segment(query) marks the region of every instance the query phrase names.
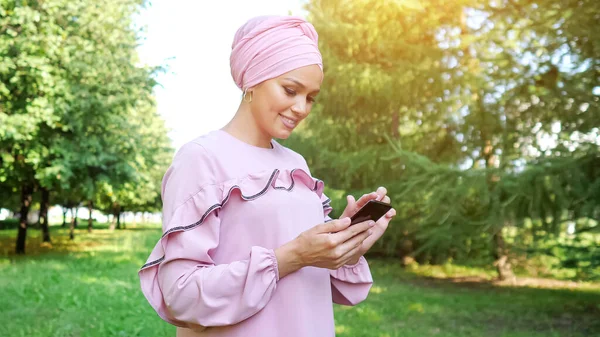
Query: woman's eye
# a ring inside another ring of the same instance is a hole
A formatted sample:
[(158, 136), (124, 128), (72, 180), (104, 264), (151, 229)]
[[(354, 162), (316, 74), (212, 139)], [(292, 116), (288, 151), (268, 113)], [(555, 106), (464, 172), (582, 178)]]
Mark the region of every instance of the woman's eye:
[(295, 91), (286, 87), (284, 87), (285, 90), (287, 94), (291, 96), (295, 95)]
[(313, 103), (317, 100), (313, 97), (308, 96), (307, 99), (307, 101), (311, 102), (309, 103)]

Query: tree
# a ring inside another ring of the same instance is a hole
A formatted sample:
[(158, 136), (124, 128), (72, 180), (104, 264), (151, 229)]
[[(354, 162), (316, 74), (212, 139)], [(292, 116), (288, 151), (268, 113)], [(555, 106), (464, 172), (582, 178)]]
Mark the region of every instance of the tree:
[[(550, 195), (577, 195), (564, 190), (577, 185), (563, 182), (570, 173), (585, 170), (585, 158), (593, 158), (598, 145), (599, 98), (597, 85), (600, 49), (590, 27), (600, 11), (596, 2), (586, 1), (556, 3), (549, 1), (441, 1), (406, 2), (366, 0), (353, 2), (331, 1), (311, 1), (307, 8), (320, 36), (320, 46), (324, 56), (325, 78), (318, 105), (298, 134), (287, 143), (305, 154), (314, 174), (342, 192), (360, 193), (378, 185), (388, 185), (391, 197), (402, 205), (396, 221), (379, 248), (385, 254), (397, 254), (403, 240), (427, 258), (442, 261), (469, 247), (490, 247), (489, 253), (477, 252), (494, 259), (501, 278), (512, 278), (504, 234), (506, 229), (516, 227), (525, 231), (524, 220), (529, 217), (537, 227), (549, 219), (572, 219), (570, 202), (546, 203), (539, 197), (529, 196), (542, 206), (502, 216), (506, 202), (529, 194), (531, 187)], [(564, 174), (546, 172), (548, 164), (569, 168)], [(542, 172), (548, 181), (521, 181), (532, 177), (529, 172)], [(442, 237), (451, 246), (431, 244)], [(416, 193), (406, 193), (408, 187), (424, 189)], [(580, 196), (592, 193), (578, 185)], [(394, 151), (384, 141), (386, 133)], [(545, 184), (556, 187), (552, 194)], [(522, 188), (507, 189), (512, 183)], [(555, 160), (567, 160), (559, 166)], [(593, 173), (586, 182), (593, 183)]]
[[(314, 111), (286, 144), (304, 154), (313, 174), (341, 193), (358, 195), (382, 185), (389, 186), (398, 179), (403, 179), (403, 166), (384, 160), (394, 154), (386, 139), (386, 135), (402, 145), (403, 149), (424, 154), (436, 161), (456, 165), (463, 157), (457, 137), (461, 108), (467, 101), (456, 82), (470, 79), (457, 76), (465, 70), (456, 67), (456, 60), (462, 51), (455, 45), (458, 35), (455, 30), (463, 25), (465, 16), (463, 10), (471, 1), (442, 1), (408, 2), (366, 0), (362, 1), (312, 1), (308, 3), (309, 18), (319, 33), (320, 48), (324, 59), (325, 78)], [(396, 254), (401, 242), (406, 246), (411, 246), (411, 234), (402, 226), (394, 225), (389, 229), (384, 242), (374, 249), (386, 254)], [(400, 218), (411, 217), (412, 209), (398, 209)], [(390, 190), (390, 195), (393, 200), (400, 191)], [(343, 209), (343, 205), (334, 200), (334, 208)]]
[[(453, 69), (448, 62), (457, 51), (443, 46), (436, 36), (442, 30), (460, 25), (462, 14), (461, 9), (467, 2), (428, 1), (423, 3), (366, 0), (362, 1), (311, 1), (308, 5), (310, 19), (319, 33), (321, 51), (324, 59), (325, 77), (317, 105), (297, 135), (288, 144), (297, 148), (318, 149), (319, 159), (308, 151), (308, 160), (316, 174), (338, 188), (349, 190), (363, 189), (386, 180), (391, 176), (377, 168), (382, 164), (379, 158), (390, 153), (385, 138), (386, 134), (402, 141), (404, 148), (427, 154), (439, 161), (456, 161), (455, 123), (453, 119), (459, 104), (459, 95), (451, 96), (449, 81), (458, 69)], [(364, 175), (369, 171), (378, 171), (378, 176)]]
[[(143, 145), (135, 132), (130, 133), (128, 127), (141, 109), (148, 113), (147, 105), (153, 107), (151, 95), (155, 82), (153, 75), (157, 69), (139, 67), (136, 52), (137, 36), (131, 25), (132, 16), (144, 2), (135, 0), (115, 2), (110, 1), (74, 3), (60, 0), (26, 3), (4, 0), (0, 14), (0, 51), (9, 55), (0, 62), (0, 107), (1, 181), (21, 188), (21, 224), (17, 241), (17, 253), (24, 253), (27, 226), (25, 221), (33, 191), (38, 188), (42, 190), (42, 205), (49, 205), (52, 190), (58, 193), (57, 198), (72, 203), (84, 202), (91, 206), (99, 184), (109, 182), (115, 186), (138, 180), (136, 173), (140, 166), (137, 151)], [(164, 141), (164, 137), (154, 136)]]
[(32, 201), (32, 195), (36, 187), (35, 174), (48, 149), (39, 138), (42, 124), (53, 128), (57, 119), (55, 109), (61, 109), (60, 98), (64, 95), (65, 81), (56, 75), (55, 63), (58, 56), (55, 48), (50, 47), (55, 44), (54, 32), (61, 30), (57, 23), (44, 17), (42, 5), (36, 1), (28, 6), (22, 6), (15, 1), (3, 0), (0, 4), (0, 49), (5, 56), (0, 61), (0, 136), (0, 147), (2, 154), (2, 179), (20, 188), (20, 220), (16, 248), (16, 253), (24, 253), (27, 228), (27, 214)]

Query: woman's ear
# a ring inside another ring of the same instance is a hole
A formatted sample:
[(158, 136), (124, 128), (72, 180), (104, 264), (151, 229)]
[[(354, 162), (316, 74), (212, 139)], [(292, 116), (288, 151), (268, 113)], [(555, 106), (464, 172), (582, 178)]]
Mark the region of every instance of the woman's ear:
[(250, 103), (254, 97), (255, 91), (261, 87), (263, 83), (260, 83), (256, 85), (255, 86), (246, 88), (246, 89), (243, 94), (243, 98), (246, 102)]

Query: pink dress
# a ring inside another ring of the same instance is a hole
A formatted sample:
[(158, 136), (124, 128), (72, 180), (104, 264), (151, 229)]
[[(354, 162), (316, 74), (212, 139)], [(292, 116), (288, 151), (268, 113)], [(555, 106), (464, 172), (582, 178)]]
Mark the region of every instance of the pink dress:
[(329, 220), (330, 201), (323, 192), (323, 182), (312, 177), (304, 157), (272, 140), (272, 149), (256, 147), (246, 143), (221, 130), (216, 130), (187, 143), (179, 150), (164, 177), (162, 187), (163, 211), (163, 234), (139, 273), (142, 291), (151, 305), (162, 319), (177, 326), (177, 336), (257, 336), (318, 337), (335, 335), (332, 301), (344, 305), (355, 305), (366, 298), (373, 283), (367, 261), (363, 258), (355, 265), (333, 270), (311, 267), (305, 267), (280, 279), (274, 249), (294, 239), (302, 232)]

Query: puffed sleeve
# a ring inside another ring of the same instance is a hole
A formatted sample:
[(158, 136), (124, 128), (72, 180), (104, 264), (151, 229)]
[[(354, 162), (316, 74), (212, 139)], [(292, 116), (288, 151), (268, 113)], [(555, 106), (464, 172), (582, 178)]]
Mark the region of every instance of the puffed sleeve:
[(220, 221), (217, 213), (222, 205), (222, 192), (214, 178), (210, 155), (200, 144), (187, 143), (176, 155), (163, 180), (162, 190), (163, 206), (163, 235), (152, 251), (146, 263), (139, 272), (142, 291), (151, 305), (162, 319), (177, 326), (201, 330), (205, 327), (231, 325), (251, 317), (266, 306), (274, 292), (279, 278), (277, 261), (273, 250), (255, 246), (248, 253), (246, 259), (226, 264), (215, 264), (210, 254), (219, 246)]
[(359, 303), (366, 299), (373, 283), (371, 272), (365, 257), (361, 257), (356, 265), (347, 265), (335, 270), (330, 271), (330, 275), (332, 292), (333, 302), (338, 304), (351, 306)]

